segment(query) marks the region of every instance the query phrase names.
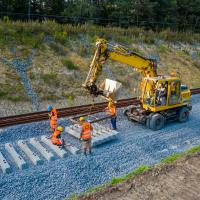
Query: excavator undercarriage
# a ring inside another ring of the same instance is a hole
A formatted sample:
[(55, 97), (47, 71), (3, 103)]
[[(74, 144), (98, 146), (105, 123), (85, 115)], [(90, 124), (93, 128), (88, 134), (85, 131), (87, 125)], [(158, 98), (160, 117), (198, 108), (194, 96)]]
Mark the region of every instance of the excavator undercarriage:
[(158, 112), (155, 112), (155, 113), (148, 110), (146, 110), (142, 108), (142, 104), (137, 104), (139, 105), (133, 105), (126, 108), (125, 107), (124, 114), (126, 117), (127, 115), (128, 120), (135, 121), (143, 124), (147, 126), (146, 127), (151, 129), (154, 130), (158, 130), (162, 128), (166, 123), (167, 122), (172, 121), (176, 121), (183, 122), (187, 121), (189, 116), (189, 112), (191, 111), (192, 107), (191, 105), (187, 105), (173, 109), (169, 109)]

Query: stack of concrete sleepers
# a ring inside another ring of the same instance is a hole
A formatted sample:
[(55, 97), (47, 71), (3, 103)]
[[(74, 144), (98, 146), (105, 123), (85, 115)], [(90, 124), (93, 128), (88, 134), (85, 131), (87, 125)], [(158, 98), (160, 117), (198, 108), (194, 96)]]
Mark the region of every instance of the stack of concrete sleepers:
[[(111, 140), (115, 139), (118, 134), (118, 132), (107, 127), (105, 127), (97, 123), (93, 124), (92, 123), (93, 129), (92, 134), (93, 132), (92, 139), (92, 146), (96, 146), (102, 144)], [(65, 131), (69, 134), (79, 139), (80, 135), (81, 127), (77, 124), (73, 124), (75, 125), (72, 125), (65, 127)]]

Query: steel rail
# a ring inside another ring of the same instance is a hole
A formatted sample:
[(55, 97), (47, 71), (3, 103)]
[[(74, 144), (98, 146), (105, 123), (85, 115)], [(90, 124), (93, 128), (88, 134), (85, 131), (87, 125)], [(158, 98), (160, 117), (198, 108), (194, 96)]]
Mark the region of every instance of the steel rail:
[[(82, 115), (93, 114), (104, 111), (105, 107), (107, 106), (107, 102), (100, 102), (102, 103), (91, 104), (64, 108), (58, 109), (58, 116), (59, 118), (66, 117), (70, 117), (78, 115)], [(12, 116), (4, 117), (0, 118), (0, 127), (4, 127), (14, 125), (28, 123), (45, 120), (48, 120), (48, 111), (42, 111), (40, 112), (29, 113), (25, 114)], [(131, 105), (138, 104), (140, 101), (136, 98), (131, 98), (127, 99), (122, 99), (117, 101), (117, 106), (118, 108), (125, 107)], [(191, 89), (191, 95), (200, 94), (200, 88), (194, 88), (196, 89)]]

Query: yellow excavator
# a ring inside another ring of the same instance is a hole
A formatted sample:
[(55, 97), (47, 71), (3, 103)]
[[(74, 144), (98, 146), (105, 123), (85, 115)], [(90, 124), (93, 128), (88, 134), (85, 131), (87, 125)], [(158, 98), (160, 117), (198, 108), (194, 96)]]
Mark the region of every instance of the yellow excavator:
[[(153, 130), (158, 130), (162, 128), (167, 121), (175, 121), (184, 122), (188, 120), (189, 114), (192, 107), (190, 101), (190, 91), (187, 86), (181, 84), (181, 79), (176, 75), (157, 75), (157, 64), (156, 60), (146, 58), (119, 45), (113, 45), (108, 43), (107, 40), (101, 38), (96, 40), (96, 48), (94, 56), (92, 60), (88, 74), (83, 86), (85, 88), (89, 91), (90, 95), (95, 96), (102, 95), (100, 96), (105, 96), (103, 91), (100, 85), (98, 86), (96, 82), (98, 77), (101, 73), (104, 62), (109, 59), (115, 61), (125, 64), (141, 72), (142, 76), (142, 80), (140, 85), (141, 89), (140, 100), (140, 104), (130, 106), (125, 109), (124, 113), (128, 118), (130, 120), (136, 121), (145, 124), (149, 128)], [(106, 96), (110, 102), (114, 100)]]

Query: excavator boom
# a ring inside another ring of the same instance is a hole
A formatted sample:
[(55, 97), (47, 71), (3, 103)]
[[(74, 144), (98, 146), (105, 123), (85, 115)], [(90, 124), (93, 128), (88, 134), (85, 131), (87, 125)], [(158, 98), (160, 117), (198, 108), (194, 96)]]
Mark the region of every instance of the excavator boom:
[(95, 87), (96, 80), (99, 74), (102, 70), (102, 64), (108, 59), (116, 61), (121, 63), (126, 64), (132, 67), (138, 71), (142, 73), (143, 77), (153, 77), (157, 76), (157, 69), (156, 62), (155, 60), (146, 58), (139, 55), (137, 53), (128, 51), (127, 49), (121, 46), (117, 45), (114, 46), (110, 44), (104, 39), (98, 39), (96, 42), (96, 50), (93, 59), (91, 63), (89, 72), (87, 77), (83, 86), (87, 88), (91, 87)]

